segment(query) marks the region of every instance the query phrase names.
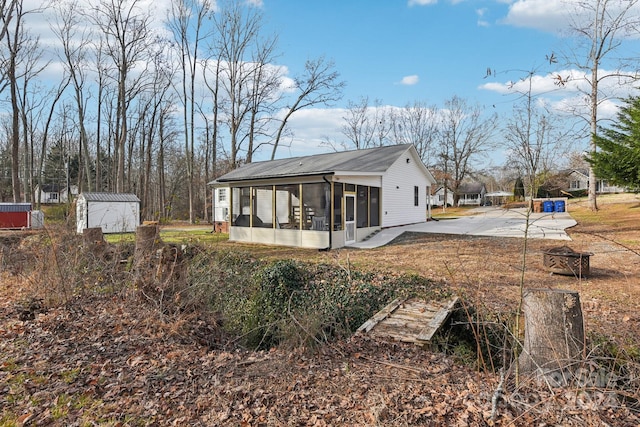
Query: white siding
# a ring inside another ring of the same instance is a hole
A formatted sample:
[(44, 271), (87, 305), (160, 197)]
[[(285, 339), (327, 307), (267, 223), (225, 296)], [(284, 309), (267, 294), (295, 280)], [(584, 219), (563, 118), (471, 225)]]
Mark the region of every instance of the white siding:
[[(426, 221), (427, 213), (426, 197), (427, 193), (427, 186), (432, 185), (418, 163), (418, 159), (411, 155), (411, 151), (407, 151), (406, 155), (401, 156), (387, 171), (383, 178), (381, 223), (382, 227), (389, 227)], [(419, 204), (414, 206), (414, 186), (418, 186)]]
[(78, 201), (77, 211), (79, 215), (77, 225), (77, 230), (80, 234), (84, 228), (91, 228), (98, 227), (102, 228), (103, 233), (111, 233), (134, 232), (139, 224), (139, 203), (135, 202), (96, 202), (98, 201), (87, 202), (82, 198), (82, 202)]

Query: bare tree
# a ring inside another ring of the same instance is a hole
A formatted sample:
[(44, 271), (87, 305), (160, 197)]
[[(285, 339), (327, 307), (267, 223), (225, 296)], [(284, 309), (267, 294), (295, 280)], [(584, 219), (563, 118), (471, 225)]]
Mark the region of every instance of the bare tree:
[(559, 116), (546, 110), (542, 104), (537, 102), (532, 83), (536, 71), (530, 71), (523, 80), (526, 85), (527, 90), (520, 93), (520, 102), (513, 106), (513, 116), (507, 120), (504, 132), (505, 147), (508, 152), (507, 157), (510, 165), (524, 173), (527, 192), (531, 197), (536, 197), (537, 191), (541, 183), (541, 174), (549, 171), (554, 165), (555, 160), (561, 158), (571, 150), (571, 143), (567, 135), (568, 131)]
[(441, 159), (445, 176), (451, 176), (451, 183), (445, 182), (445, 187), (449, 186), (454, 192), (454, 204), (458, 202), (457, 190), (463, 181), (473, 170), (474, 161), (482, 156), (495, 145), (492, 140), (498, 117), (494, 114), (486, 118), (483, 117), (483, 109), (479, 106), (471, 106), (463, 99), (455, 96), (445, 102), (445, 106), (441, 113), (441, 121), (439, 137), (440, 145), (440, 150), (438, 154)]
[(85, 93), (86, 72), (88, 68), (87, 51), (89, 44), (89, 35), (86, 29), (81, 28), (82, 22), (82, 15), (80, 7), (76, 1), (62, 5), (57, 11), (56, 24), (53, 29), (62, 46), (62, 50), (59, 55), (64, 64), (66, 72), (72, 84), (77, 111), (77, 121), (79, 128), (81, 157), (84, 168), (84, 179), (79, 182), (79, 191), (83, 191), (83, 181), (86, 180), (87, 190), (93, 191), (91, 167), (92, 163), (89, 148), (88, 136), (86, 126), (86, 111), (87, 101)]
[(274, 142), (271, 158), (273, 160), (288, 122), (292, 115), (299, 110), (317, 105), (322, 105), (329, 106), (334, 102), (342, 98), (342, 91), (346, 83), (339, 80), (339, 74), (335, 69), (335, 64), (331, 61), (327, 61), (323, 56), (315, 60), (308, 60), (305, 64), (305, 70), (302, 75), (295, 77), (294, 81), (293, 88), (298, 95), (294, 102), (286, 108), (286, 112), (278, 128)]
[(195, 135), (196, 87), (195, 82), (197, 74), (197, 69), (202, 42), (207, 36), (204, 26), (205, 21), (212, 12), (212, 3), (208, 0), (173, 0), (169, 16), (168, 25), (173, 35), (174, 40), (178, 48), (178, 56), (181, 72), (180, 96), (183, 106), (184, 143), (186, 156), (189, 205), (189, 219), (191, 223), (195, 222), (194, 203), (194, 167)]
[[(391, 127), (386, 118), (384, 110), (377, 99), (374, 106), (370, 106), (368, 97), (362, 97), (358, 103), (348, 102), (347, 116), (342, 117), (345, 123), (342, 128), (342, 132), (356, 150), (369, 148), (378, 145), (384, 145), (384, 138), (391, 132)], [(349, 148), (343, 144), (343, 149)]]
[(149, 24), (151, 17), (148, 10), (144, 10), (139, 4), (141, 0), (102, 0), (93, 10), (93, 21), (104, 36), (104, 45), (105, 53), (112, 61), (116, 69), (117, 95), (117, 110), (115, 126), (116, 138), (114, 152), (117, 159), (116, 168), (116, 191), (121, 192), (125, 190), (125, 161), (128, 136), (128, 109), (130, 104), (139, 92), (146, 76), (144, 71), (133, 73), (134, 68), (137, 63), (143, 63), (147, 58), (150, 44), (154, 42)]
[[(567, 56), (567, 62), (585, 71), (585, 78), (589, 86), (589, 103), (590, 151), (595, 153), (597, 149), (596, 137), (598, 125), (598, 107), (604, 99), (600, 89), (600, 84), (606, 78), (617, 78), (626, 80), (638, 78), (637, 70), (631, 73), (601, 73), (601, 67), (604, 61), (616, 52), (622, 44), (625, 37), (631, 36), (636, 37), (640, 20), (636, 7), (638, 0), (587, 0), (577, 2), (575, 12), (570, 15), (572, 19), (571, 30), (578, 39), (578, 43)], [(593, 167), (589, 166), (589, 182), (588, 201), (590, 209), (597, 210), (596, 187), (596, 178)], [(618, 69), (623, 70), (626, 65), (623, 60)]]
[(428, 165), (432, 162), (434, 155), (435, 143), (438, 139), (439, 131), (439, 125), (438, 110), (436, 106), (429, 106), (421, 102), (415, 102), (412, 104), (408, 104), (403, 108), (395, 110), (391, 116), (393, 141), (397, 144), (413, 144), (418, 152), (423, 162)]

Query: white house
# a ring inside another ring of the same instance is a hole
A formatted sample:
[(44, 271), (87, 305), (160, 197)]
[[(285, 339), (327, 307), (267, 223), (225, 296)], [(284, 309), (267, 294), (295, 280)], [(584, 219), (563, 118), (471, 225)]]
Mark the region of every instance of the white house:
[(427, 196), (436, 181), (422, 162), (413, 145), (407, 144), (260, 162), (250, 163), (220, 177), (209, 184), (216, 187), (229, 189), (229, 239), (236, 241), (326, 249), (342, 247), (360, 241), (381, 228), (417, 223), (426, 221), (428, 211)]
[(479, 206), (484, 203), (484, 199), (486, 192), (486, 188), (484, 184), (477, 182), (471, 183), (461, 183), (458, 188), (456, 194), (458, 197), (458, 206), (474, 205)]
[[(568, 172), (568, 191), (588, 190), (589, 185), (589, 174), (587, 169), (583, 170), (573, 169)], [(596, 193), (617, 193), (626, 192), (625, 188), (612, 185), (610, 185), (607, 180), (597, 179), (596, 184)]]
[[(431, 206), (443, 206), (445, 202), (445, 186), (440, 186), (432, 192), (430, 199)], [(446, 194), (446, 206), (453, 206), (454, 202), (453, 191), (447, 187)]]
[(41, 203), (48, 204), (53, 204), (66, 203), (69, 199), (69, 189), (72, 196), (78, 196), (78, 189), (77, 185), (70, 185), (69, 188), (56, 184), (43, 184), (42, 187), (35, 186), (35, 199), (36, 201), (39, 195)]
[(76, 203), (77, 233), (82, 233), (84, 229), (88, 228), (101, 227), (104, 233), (112, 233), (135, 232), (140, 223), (140, 200), (134, 194), (118, 193), (83, 193), (78, 196)]

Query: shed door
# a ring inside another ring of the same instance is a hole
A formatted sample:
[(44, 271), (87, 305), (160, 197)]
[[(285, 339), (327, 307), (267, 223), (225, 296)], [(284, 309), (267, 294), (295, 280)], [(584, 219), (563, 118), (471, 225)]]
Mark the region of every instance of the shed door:
[(355, 243), (356, 238), (355, 234), (356, 228), (355, 217), (356, 219), (356, 210), (355, 195), (351, 194), (347, 194), (345, 197), (345, 244)]

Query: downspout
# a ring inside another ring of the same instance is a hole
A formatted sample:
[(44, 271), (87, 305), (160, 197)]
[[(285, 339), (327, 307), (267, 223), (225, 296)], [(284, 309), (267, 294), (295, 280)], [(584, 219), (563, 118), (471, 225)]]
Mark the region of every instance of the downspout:
[(212, 233), (216, 233), (216, 205), (215, 198), (216, 200), (215, 193), (216, 187), (212, 185), (212, 217), (213, 221), (212, 222), (213, 228)]
[(327, 229), (328, 227), (329, 239), (329, 246), (326, 248), (320, 250), (324, 251), (328, 251), (332, 249), (332, 236), (333, 232), (332, 228), (332, 223), (335, 219), (333, 214), (334, 200), (331, 184), (332, 182), (327, 179), (325, 174), (322, 177), (325, 182), (329, 184), (330, 191), (331, 197), (329, 209), (330, 211), (330, 219)]

